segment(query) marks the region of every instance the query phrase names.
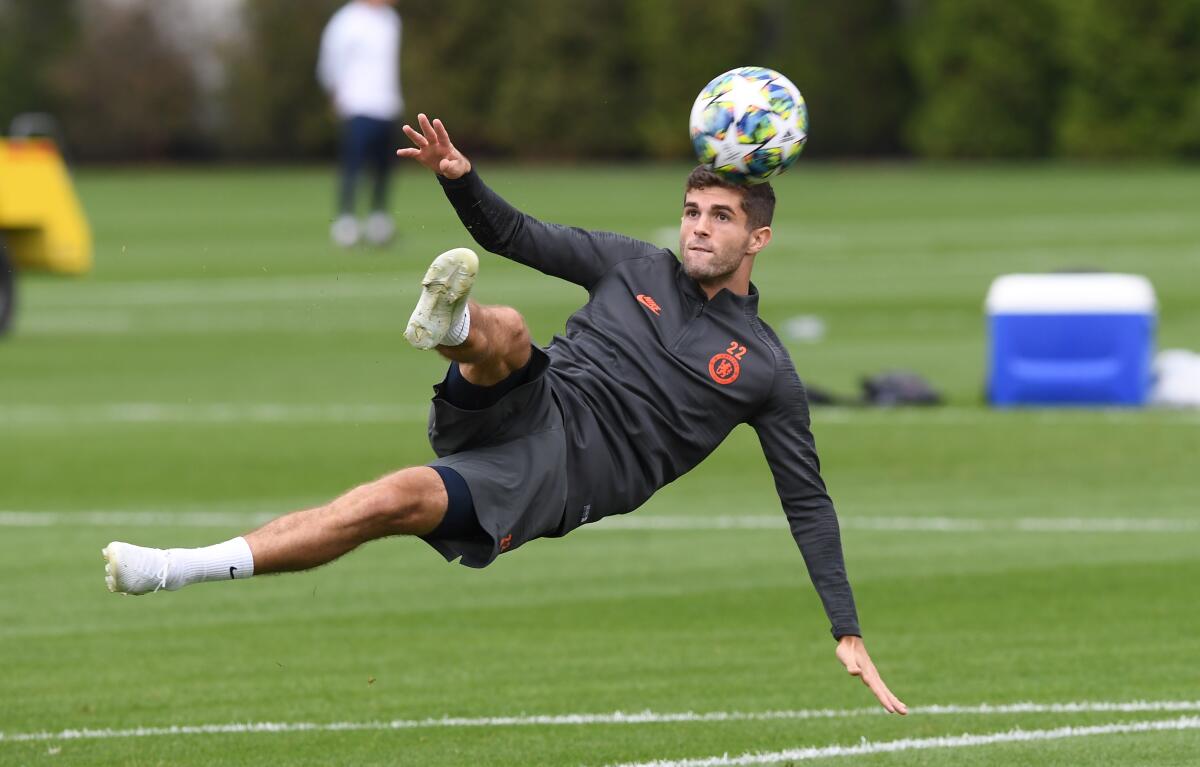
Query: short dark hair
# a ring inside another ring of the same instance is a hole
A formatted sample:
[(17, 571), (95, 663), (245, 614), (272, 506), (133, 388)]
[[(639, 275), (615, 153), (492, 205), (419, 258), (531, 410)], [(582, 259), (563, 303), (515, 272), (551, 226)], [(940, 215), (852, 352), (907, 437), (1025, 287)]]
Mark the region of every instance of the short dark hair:
[(755, 229), (771, 225), (776, 201), (775, 194), (769, 182), (754, 184), (736, 183), (718, 174), (707, 166), (699, 165), (691, 171), (686, 181), (685, 194), (694, 189), (718, 187), (734, 190), (741, 194), (742, 208), (747, 216), (748, 229)]

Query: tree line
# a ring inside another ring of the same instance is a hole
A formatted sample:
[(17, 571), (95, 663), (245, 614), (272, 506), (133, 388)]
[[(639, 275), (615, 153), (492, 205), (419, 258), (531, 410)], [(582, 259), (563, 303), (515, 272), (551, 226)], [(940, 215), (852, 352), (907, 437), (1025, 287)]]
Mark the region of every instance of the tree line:
[[(849, 0), (839, 3), (796, 0), (401, 0), (404, 29), (401, 79), (410, 115), (420, 110), (443, 117), (461, 145), (475, 151), (524, 158), (682, 158), (688, 156), (687, 118), (694, 95), (713, 76), (735, 66), (754, 64), (777, 68), (798, 84), (808, 103), (812, 128), (806, 153), (831, 157), (917, 157), (959, 159), (1096, 158), (1194, 158), (1200, 155), (1200, 0)], [(293, 160), (328, 155), (336, 142), (336, 124), (314, 75), (320, 30), (342, 0), (244, 0), (231, 27), (238, 33), (213, 50), (224, 76), (216, 87), (201, 81), (192, 57), (163, 33), (162, 15), (174, 4), (116, 3), (97, 11), (97, 0), (0, 0), (0, 128), (20, 112), (47, 111), (60, 118), (71, 154), (82, 160), (213, 158)]]

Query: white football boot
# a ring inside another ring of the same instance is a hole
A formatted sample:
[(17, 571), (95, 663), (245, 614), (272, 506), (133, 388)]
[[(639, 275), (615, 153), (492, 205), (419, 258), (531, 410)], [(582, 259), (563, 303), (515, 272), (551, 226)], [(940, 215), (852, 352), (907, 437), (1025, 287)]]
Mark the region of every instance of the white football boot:
[[(458, 325), (468, 304), (468, 297), (478, 271), (478, 257), (472, 250), (465, 248), (455, 248), (439, 255), (431, 264), (422, 281), (422, 293), (405, 331), (405, 338), (417, 349), (427, 350), (445, 342), (447, 334)], [(453, 343), (461, 343), (463, 339), (456, 339)]]
[(168, 580), (170, 565), (170, 557), (164, 549), (142, 547), (122, 542), (113, 541), (101, 551), (105, 559), (105, 579), (109, 592), (138, 595), (155, 592), (161, 589), (169, 589)]

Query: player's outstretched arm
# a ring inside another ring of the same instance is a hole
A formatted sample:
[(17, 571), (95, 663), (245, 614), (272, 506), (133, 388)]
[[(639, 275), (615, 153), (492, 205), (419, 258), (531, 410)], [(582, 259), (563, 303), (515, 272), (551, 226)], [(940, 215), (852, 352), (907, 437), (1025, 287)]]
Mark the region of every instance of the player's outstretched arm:
[(837, 657), (851, 676), (859, 677), (877, 698), (881, 704), (888, 712), (903, 715), (907, 715), (907, 706), (892, 693), (882, 679), (868, 654), (862, 639), (858, 636), (848, 635), (840, 638), (836, 652)]
[(545, 223), (514, 208), (486, 186), (473, 170), (470, 161), (454, 146), (442, 121), (418, 114), (419, 131), (408, 124), (402, 128), (414, 146), (397, 150), (396, 156), (413, 159), (441, 176), (440, 181), (447, 196), (471, 236), (484, 249), (589, 289), (619, 261), (662, 252), (658, 246), (619, 235)]
[(415, 146), (396, 150), (397, 157), (414, 159), (431, 170), (449, 179), (460, 178), (471, 170), (469, 159), (454, 147), (444, 125), (440, 119), (431, 120), (423, 113), (419, 113), (418, 118), (419, 131), (406, 123), (402, 130)]

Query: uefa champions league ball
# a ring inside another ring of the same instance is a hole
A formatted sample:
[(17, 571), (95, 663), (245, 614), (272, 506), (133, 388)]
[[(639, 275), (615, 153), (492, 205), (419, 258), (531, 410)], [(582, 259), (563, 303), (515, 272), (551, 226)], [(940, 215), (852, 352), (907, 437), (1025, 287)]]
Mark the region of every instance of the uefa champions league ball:
[(690, 137), (699, 161), (718, 174), (737, 183), (761, 183), (781, 173), (793, 164), (800, 154), (807, 139), (808, 117), (805, 101), (796, 86), (779, 72), (764, 67), (740, 67), (721, 74), (706, 85), (695, 101), (690, 114)]

